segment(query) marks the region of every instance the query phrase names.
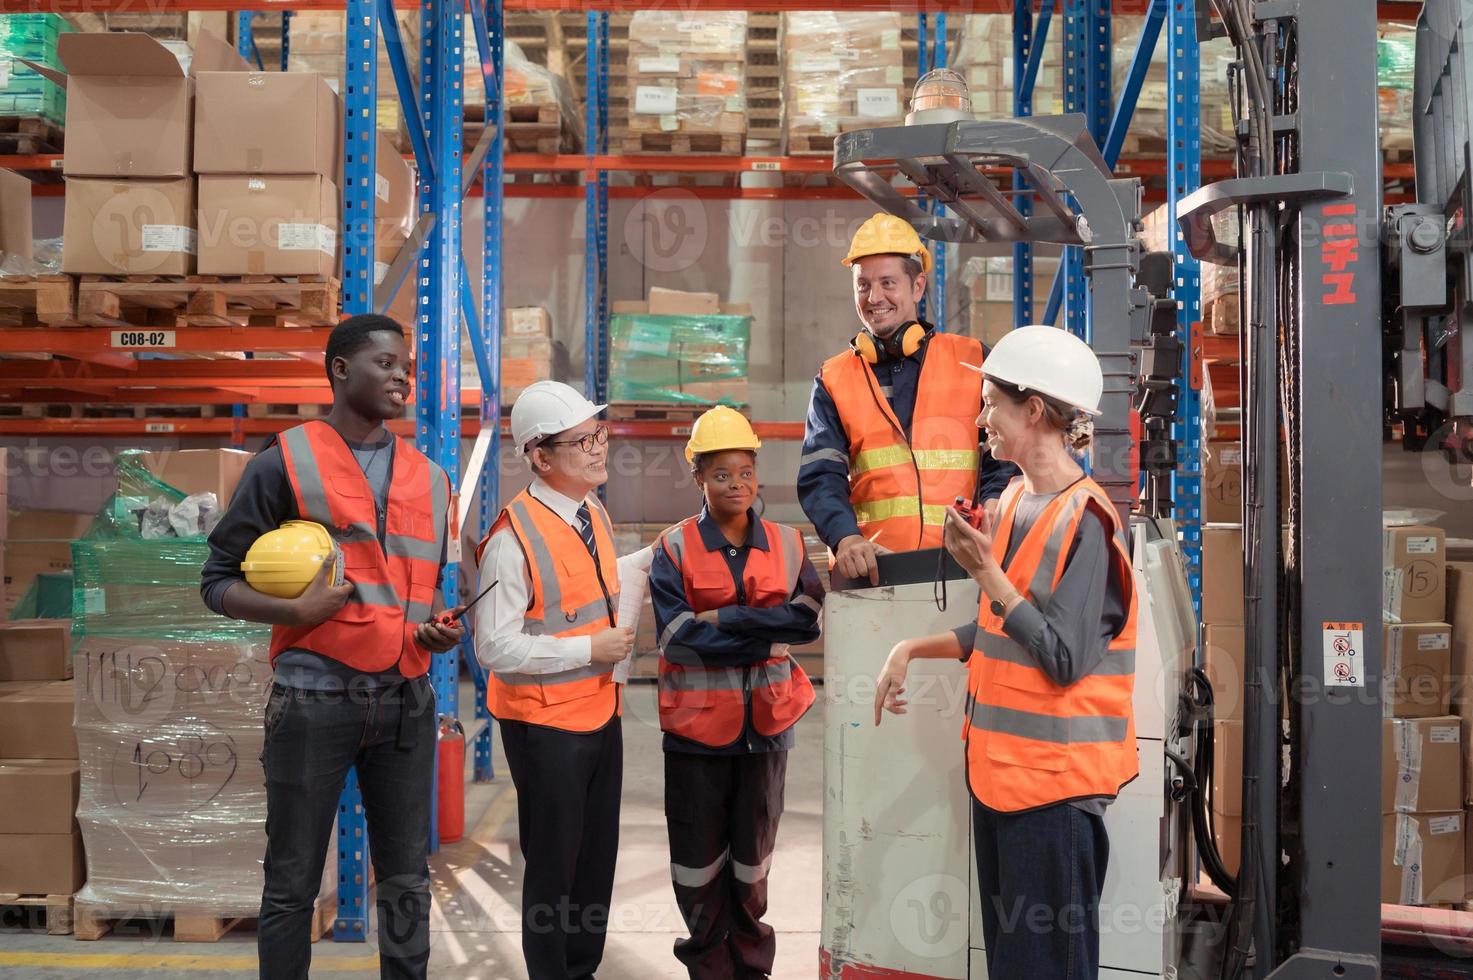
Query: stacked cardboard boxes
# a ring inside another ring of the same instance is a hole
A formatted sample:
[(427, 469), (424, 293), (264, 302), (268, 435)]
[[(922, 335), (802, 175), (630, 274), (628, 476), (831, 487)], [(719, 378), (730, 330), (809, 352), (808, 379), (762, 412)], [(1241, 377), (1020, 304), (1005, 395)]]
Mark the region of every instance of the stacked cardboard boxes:
[(195, 183), (192, 166), (196, 74), (207, 69), (229, 72), (245, 68), (245, 62), (217, 36), (202, 31), (188, 66), (179, 53), (145, 34), (65, 34), (58, 43), (58, 55), (66, 74), (37, 65), (37, 70), (67, 87), (67, 144), (63, 167), (67, 182), (64, 215), (63, 271), (78, 274), (129, 275), (187, 275), (196, 271)]
[(54, 621), (20, 621), (0, 624), (0, 892), (36, 895), (71, 895), (85, 880), (82, 840), (75, 817), (79, 790), (78, 750), (72, 722), (73, 685), (70, 652), (70, 623)]
[[(1012, 19), (1010, 15), (978, 14), (964, 17), (959, 45), (950, 66), (967, 80), (975, 116), (980, 119), (1011, 117), (1013, 113), (1013, 87), (1014, 65)], [(1035, 84), (1032, 108), (1034, 115), (1050, 115), (1062, 111), (1059, 99), (1062, 64), (1061, 31), (1055, 27), (1046, 39)]]
[[(1464, 873), (1466, 881), (1473, 883), (1473, 843), (1467, 840), (1469, 818), (1473, 816), (1473, 751), (1469, 744), (1473, 734), (1473, 563), (1461, 561), (1447, 561), (1444, 568), (1445, 618), (1449, 625), (1451, 644), (1448, 688), (1452, 714), (1459, 718), (1462, 755), (1460, 783), (1463, 790), (1462, 806), (1464, 821)], [(1473, 900), (1473, 886), (1463, 900)]]
[(610, 402), (652, 402), (704, 406), (713, 404), (742, 405), (748, 401), (747, 356), (752, 314), (748, 304), (722, 303), (717, 293), (699, 293), (652, 287), (646, 301), (615, 301), (610, 329), (610, 361), (621, 366), (610, 380)]
[[(343, 91), (342, 79), (346, 62), (346, 15), (342, 12), (320, 11), (298, 11), (291, 18), (287, 72), (320, 74), (333, 92), (341, 95)], [(389, 59), (387, 44), (378, 45), (376, 120), (378, 130), (387, 133), (396, 144), (403, 124), (402, 109)], [(396, 11), (399, 33), (411, 77), (418, 79), (420, 32), (418, 14), (413, 11)], [(468, 31), (463, 35), (469, 39), (475, 35)], [(467, 57), (474, 46), (467, 45)]]
[(72, 569), (72, 543), (84, 533), (92, 522), (92, 515), (61, 511), (17, 510), (7, 515), (8, 534), (4, 541), (4, 607), (7, 618), (39, 575), (67, 573)]
[(900, 40), (902, 24), (901, 14), (888, 12), (841, 13), (816, 11), (787, 13), (781, 18), (784, 133), (790, 153), (831, 150), (833, 136), (849, 130), (901, 125), (906, 110), (905, 67)]
[(341, 104), (323, 76), (309, 73), (203, 72), (199, 75), (195, 114), (194, 166), (199, 178), (200, 273), (214, 275), (334, 276), (338, 267), (339, 191), (335, 181), (342, 168), (340, 137), (342, 127)]
[(517, 307), (508, 309), (505, 314), (501, 353), (501, 400), (504, 405), (511, 405), (526, 387), (543, 380), (563, 380), (571, 375), (571, 366), (566, 348), (562, 343), (552, 339), (552, 326), (549, 311), (540, 307)]
[[(1012, 258), (975, 256), (968, 260), (961, 274), (962, 282), (969, 292), (965, 316), (966, 332), (991, 348), (1014, 326), (1014, 272)], [(1048, 282), (1057, 266), (1057, 261), (1050, 257), (1034, 256), (1035, 275), (1039, 282)], [(1047, 295), (1038, 289), (1029, 323), (1040, 323), (1047, 304)]]
[(745, 85), (747, 53), (747, 13), (741, 12), (638, 11), (630, 20), (627, 77), (630, 96), (626, 152), (677, 147), (654, 137), (716, 136), (723, 149), (729, 142), (739, 151), (747, 128)]

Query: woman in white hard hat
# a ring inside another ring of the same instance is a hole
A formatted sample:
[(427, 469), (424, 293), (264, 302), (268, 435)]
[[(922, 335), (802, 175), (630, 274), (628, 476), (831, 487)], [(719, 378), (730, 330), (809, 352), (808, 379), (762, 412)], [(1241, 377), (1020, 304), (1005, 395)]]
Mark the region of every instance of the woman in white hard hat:
[(622, 780), (621, 689), (613, 670), (633, 649), (633, 631), (617, 625), (620, 579), (610, 520), (594, 491), (607, 480), (608, 427), (596, 418), (603, 409), (563, 383), (545, 381), (526, 388), (511, 409), (511, 433), (517, 451), (533, 470), (533, 482), (506, 505), (477, 550), (481, 588), (498, 583), (482, 603), (475, 629), (478, 660), (489, 670), (488, 708), (498, 722), (517, 795), (520, 847), (526, 864), (522, 888), (522, 943), (527, 975), (532, 980), (566, 980), (593, 976), (602, 958), (617, 851)]
[(958, 658), (969, 666), (964, 758), (971, 796), (988, 973), (994, 977), (1094, 978), (1098, 972), (1099, 904), (1109, 848), (1102, 817), (1107, 805), (1138, 772), (1132, 707), (1136, 607), (1126, 535), (1112, 503), (1078, 463), (1090, 443), (1103, 385), (1099, 362), (1084, 341), (1051, 326), (1028, 326), (1004, 336), (985, 361), (982, 424), (995, 457), (1016, 462), (1023, 473), (1003, 492), (996, 528), (980, 513), (975, 527), (956, 508), (948, 508), (945, 545), (982, 588), (978, 622), (968, 627), (895, 645), (879, 677), (874, 712), (905, 713), (904, 679), (913, 658)]
[(817, 640), (824, 590), (796, 529), (759, 518), (752, 508), (758, 488), (756, 452), (761, 443), (747, 419), (734, 409), (718, 406), (702, 415), (693, 427), (685, 454), (703, 496), (702, 511), (662, 533), (650, 572), (650, 590), (661, 652), (659, 710), (665, 753), (665, 803), (675, 896), (691, 936), (675, 942), (675, 954), (695, 980), (765, 977), (772, 972), (776, 946), (773, 928), (761, 921), (767, 907), (768, 873), (783, 803), (787, 756), (795, 741), (794, 726), (815, 700), (812, 686), (787, 647)]

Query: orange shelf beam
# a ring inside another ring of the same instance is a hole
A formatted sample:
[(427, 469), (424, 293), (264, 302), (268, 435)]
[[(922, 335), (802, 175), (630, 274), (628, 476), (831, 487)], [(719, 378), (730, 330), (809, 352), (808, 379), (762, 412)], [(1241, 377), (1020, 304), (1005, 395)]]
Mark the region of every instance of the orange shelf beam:
[[(174, 347), (152, 349), (160, 353), (263, 352), (322, 352), (332, 328), (230, 327), (187, 327), (174, 329)], [(76, 357), (104, 352), (140, 349), (133, 347), (113, 347), (114, 328), (37, 328), (0, 330), (0, 353), (31, 353), (42, 352)], [(159, 332), (159, 328), (127, 328), (127, 332)]]

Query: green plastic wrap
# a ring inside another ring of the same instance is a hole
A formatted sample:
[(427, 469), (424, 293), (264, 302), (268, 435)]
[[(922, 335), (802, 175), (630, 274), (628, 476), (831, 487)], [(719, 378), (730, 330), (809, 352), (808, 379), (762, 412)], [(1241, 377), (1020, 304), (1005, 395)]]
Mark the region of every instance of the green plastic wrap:
[(0, 114), (39, 115), (61, 126), (64, 122), (66, 98), (64, 89), (39, 75), (18, 60), (23, 59), (57, 69), (61, 68), (57, 52), (57, 40), (61, 34), (75, 29), (62, 17), (54, 14), (20, 14), (0, 17), (0, 74)]
[(72, 615), (73, 579), (71, 573), (41, 573), (35, 577), (10, 614), (9, 620), (46, 619), (70, 619)]
[(621, 314), (610, 318), (610, 363), (617, 366), (609, 378), (609, 399), (616, 402), (659, 402), (705, 405), (723, 404), (733, 406), (745, 404), (751, 316), (737, 315), (673, 316), (667, 315)]

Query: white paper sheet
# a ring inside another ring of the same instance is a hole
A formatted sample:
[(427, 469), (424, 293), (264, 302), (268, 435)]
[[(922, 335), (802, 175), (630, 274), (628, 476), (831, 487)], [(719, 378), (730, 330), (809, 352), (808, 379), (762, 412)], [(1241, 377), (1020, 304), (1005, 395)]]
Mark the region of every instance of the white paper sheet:
[[(617, 622), (620, 628), (629, 628), (637, 633), (643, 605), (648, 593), (648, 578), (653, 559), (653, 547), (646, 547), (638, 551), (618, 559), (620, 598), (617, 611)], [(627, 683), (633, 665), (634, 653), (631, 654), (613, 667), (613, 678), (616, 683)]]

